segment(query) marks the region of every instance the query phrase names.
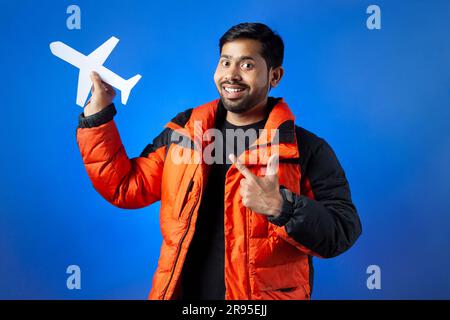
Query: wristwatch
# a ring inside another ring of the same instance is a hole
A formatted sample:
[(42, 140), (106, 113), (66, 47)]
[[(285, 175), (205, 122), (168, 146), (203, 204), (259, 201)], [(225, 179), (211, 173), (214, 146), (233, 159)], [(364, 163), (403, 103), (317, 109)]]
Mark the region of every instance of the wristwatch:
[(282, 186), (280, 186), (280, 190), (279, 190), (283, 200), (280, 215), (276, 217), (269, 217), (268, 220), (272, 223), (279, 226), (283, 226), (290, 220), (293, 215), (294, 209), (294, 194), (288, 189)]

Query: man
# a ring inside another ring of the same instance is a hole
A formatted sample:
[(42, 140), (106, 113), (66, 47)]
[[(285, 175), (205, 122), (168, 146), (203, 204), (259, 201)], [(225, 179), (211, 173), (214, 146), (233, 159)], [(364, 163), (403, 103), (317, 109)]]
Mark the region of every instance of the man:
[[(220, 39), (220, 58), (214, 77), (220, 99), (180, 113), (167, 124), (165, 129), (145, 148), (140, 157), (129, 159), (122, 144), (113, 119), (116, 112), (112, 101), (115, 95), (113, 88), (102, 81), (97, 74), (92, 74), (93, 86), (92, 97), (80, 117), (77, 139), (85, 166), (95, 188), (107, 200), (120, 208), (141, 208), (161, 199), (160, 221), (163, 239), (158, 267), (153, 279), (149, 299), (310, 299), (313, 277), (312, 255), (325, 258), (337, 256), (352, 246), (361, 233), (361, 224), (350, 195), (349, 186), (344, 173), (330, 146), (322, 139), (294, 124), (295, 118), (284, 100), (268, 97), (269, 91), (280, 83), (284, 73), (283, 66), (284, 45), (282, 39), (263, 23), (242, 23), (231, 28)], [(214, 163), (206, 161), (203, 148), (212, 143), (214, 147)], [(215, 128), (215, 139), (199, 139), (196, 133), (199, 129), (203, 132)], [(230, 131), (240, 133), (229, 136)]]

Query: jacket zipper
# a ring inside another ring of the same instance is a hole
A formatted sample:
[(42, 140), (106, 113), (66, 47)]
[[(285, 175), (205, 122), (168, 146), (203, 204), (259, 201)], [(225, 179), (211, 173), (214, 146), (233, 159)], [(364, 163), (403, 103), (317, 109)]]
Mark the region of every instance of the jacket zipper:
[[(182, 245), (187, 235), (191, 225), (191, 221), (193, 213), (198, 203), (200, 196), (200, 194), (195, 201), (195, 202), (189, 213), (188, 224), (186, 230), (183, 235), (178, 246), (175, 260), (169, 280), (164, 290), (163, 297), (162, 295), (162, 300), (165, 300), (165, 297), (168, 289), (172, 280), (176, 267), (181, 251)], [(197, 166), (191, 179), (188, 186), (188, 190), (183, 201), (184, 202), (182, 207), (180, 211), (179, 218), (183, 210), (186, 204), (186, 200), (188, 195), (191, 191), (194, 183), (193, 180), (199, 166)]]
[(250, 229), (249, 216), (249, 209), (246, 209), (246, 232), (245, 236), (246, 244), (246, 252), (247, 272), (247, 292), (248, 298), (250, 301), (251, 297), (250, 278), (250, 270), (249, 251), (249, 238), (250, 234), (249, 229)]
[(176, 267), (181, 251), (182, 245), (187, 235), (191, 225), (191, 221), (193, 213), (198, 202), (198, 198), (189, 213), (188, 225), (181, 239), (179, 244), (175, 261), (172, 270), (169, 280), (164, 290), (164, 294), (163, 295), (162, 300), (165, 300), (165, 297), (168, 289), (172, 280)]
[(188, 197), (190, 193), (192, 190), (194, 183), (193, 179), (191, 179), (188, 186), (187, 190), (186, 190), (182, 204), (182, 206), (178, 216), (178, 219), (180, 219), (182, 213), (185, 206), (187, 202)]

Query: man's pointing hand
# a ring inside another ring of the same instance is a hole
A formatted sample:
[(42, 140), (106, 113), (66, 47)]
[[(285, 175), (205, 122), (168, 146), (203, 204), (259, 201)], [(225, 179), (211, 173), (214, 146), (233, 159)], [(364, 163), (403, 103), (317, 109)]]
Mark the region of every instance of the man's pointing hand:
[(244, 206), (255, 212), (266, 215), (276, 217), (280, 214), (282, 203), (282, 198), (279, 191), (278, 170), (279, 159), (277, 153), (271, 156), (268, 161), (265, 176), (259, 177), (255, 175), (243, 164), (238, 160), (234, 154), (230, 154), (229, 157), (231, 161), (242, 174), (244, 177), (240, 182), (240, 193), (242, 197), (242, 202)]

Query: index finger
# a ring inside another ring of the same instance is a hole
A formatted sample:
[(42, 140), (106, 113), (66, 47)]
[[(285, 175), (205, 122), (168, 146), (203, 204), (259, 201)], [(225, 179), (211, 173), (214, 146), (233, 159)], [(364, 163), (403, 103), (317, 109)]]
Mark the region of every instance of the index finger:
[(230, 153), (229, 158), (231, 161), (236, 167), (244, 176), (244, 177), (248, 179), (255, 180), (254, 178), (255, 178), (254, 176), (246, 166), (239, 161), (237, 157), (233, 154), (231, 154)]

